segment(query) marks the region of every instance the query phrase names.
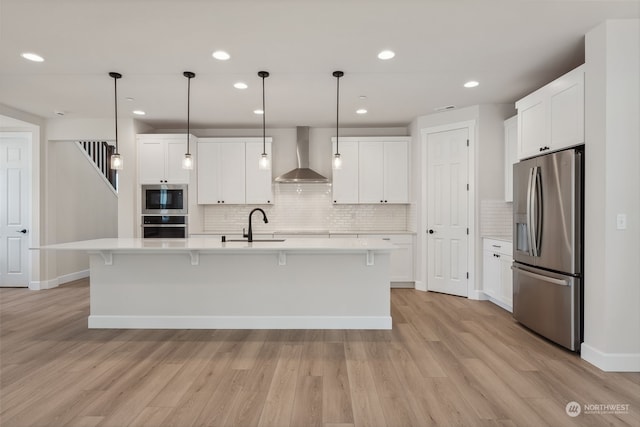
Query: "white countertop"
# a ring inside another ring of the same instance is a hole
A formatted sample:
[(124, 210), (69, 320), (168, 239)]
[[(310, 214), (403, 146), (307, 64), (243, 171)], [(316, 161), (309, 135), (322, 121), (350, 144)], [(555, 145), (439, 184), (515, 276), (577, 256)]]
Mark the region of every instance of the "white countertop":
[[(348, 235), (413, 235), (417, 233), (413, 231), (401, 230), (390, 231), (370, 230), (348, 231), (316, 230), (279, 230), (271, 232), (257, 232), (253, 235), (271, 236), (290, 235), (329, 235), (333, 236)], [(237, 235), (241, 234), (241, 231), (203, 231), (190, 233), (190, 235), (195, 236), (220, 235)]]
[(272, 241), (236, 242), (223, 242), (218, 238), (198, 237), (200, 238), (174, 239), (108, 238), (64, 243), (48, 245), (32, 249), (55, 250), (98, 251), (127, 252), (156, 252), (160, 253), (192, 251), (231, 252), (282, 251), (357, 252), (372, 251), (380, 251), (385, 252), (393, 250), (395, 246), (389, 242), (381, 239), (371, 238), (333, 238), (329, 239), (313, 238), (300, 238), (288, 239), (281, 242)]

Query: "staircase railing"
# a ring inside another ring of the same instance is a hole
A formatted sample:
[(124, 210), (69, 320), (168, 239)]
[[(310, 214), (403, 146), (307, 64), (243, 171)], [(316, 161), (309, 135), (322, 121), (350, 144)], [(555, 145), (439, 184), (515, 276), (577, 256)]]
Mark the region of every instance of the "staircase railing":
[(98, 170), (100, 171), (111, 184), (116, 191), (117, 189), (117, 175), (116, 171), (110, 168), (110, 158), (116, 148), (105, 141), (78, 141), (81, 147), (86, 151), (88, 155), (93, 161)]

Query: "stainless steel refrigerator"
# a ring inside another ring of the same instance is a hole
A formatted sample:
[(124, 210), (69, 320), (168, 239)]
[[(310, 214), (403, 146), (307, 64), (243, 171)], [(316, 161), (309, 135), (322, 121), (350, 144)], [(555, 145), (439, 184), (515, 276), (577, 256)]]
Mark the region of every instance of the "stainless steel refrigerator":
[(518, 322), (541, 335), (573, 351), (579, 351), (582, 340), (583, 299), (583, 280), (584, 150), (582, 146), (525, 160), (515, 164), (513, 170), (514, 257), (513, 270), (513, 315)]

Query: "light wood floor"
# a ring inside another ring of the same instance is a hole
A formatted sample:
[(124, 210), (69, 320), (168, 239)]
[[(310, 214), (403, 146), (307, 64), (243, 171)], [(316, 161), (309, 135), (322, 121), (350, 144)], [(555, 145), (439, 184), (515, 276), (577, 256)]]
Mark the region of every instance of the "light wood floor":
[[(195, 426), (324, 426), (328, 427), (365, 426), (565, 426), (640, 425), (640, 374), (603, 373), (574, 355), (543, 340), (514, 323), (509, 314), (491, 303), (405, 289), (392, 290), (393, 331), (237, 330), (87, 330), (88, 282), (84, 280), (46, 291), (0, 289), (0, 315), (0, 426), (13, 426), (163, 426), (172, 427)], [(628, 412), (616, 415), (583, 414), (571, 419), (564, 410), (570, 400), (583, 404), (629, 404)]]

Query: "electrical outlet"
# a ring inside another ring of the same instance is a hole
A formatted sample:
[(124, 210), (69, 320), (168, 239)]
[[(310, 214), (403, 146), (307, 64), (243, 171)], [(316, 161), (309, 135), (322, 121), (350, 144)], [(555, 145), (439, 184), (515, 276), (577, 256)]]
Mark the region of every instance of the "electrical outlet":
[(616, 218), (616, 226), (618, 230), (623, 230), (627, 228), (627, 218), (626, 214), (618, 214)]

